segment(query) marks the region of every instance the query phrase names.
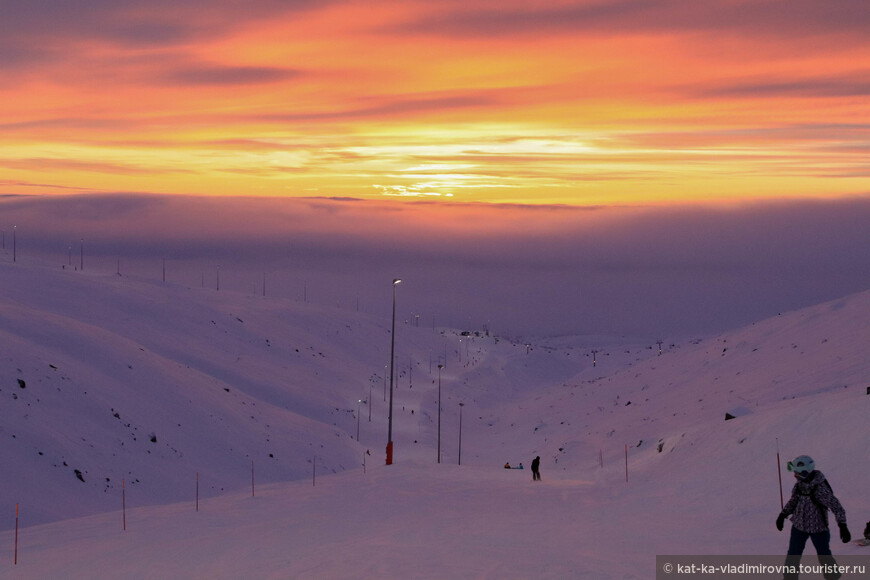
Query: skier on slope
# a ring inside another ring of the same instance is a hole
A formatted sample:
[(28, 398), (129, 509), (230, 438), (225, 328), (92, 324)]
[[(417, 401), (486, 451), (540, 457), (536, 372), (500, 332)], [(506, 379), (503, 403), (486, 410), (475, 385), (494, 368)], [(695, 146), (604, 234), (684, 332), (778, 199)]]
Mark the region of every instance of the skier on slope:
[(533, 477), (533, 481), (540, 481), (541, 479), (539, 469), (540, 461), (540, 457), (536, 455), (536, 458), (532, 460), (531, 467)]
[(865, 546), (870, 545), (870, 521), (868, 521), (864, 529), (863, 535), (863, 539), (856, 542), (860, 545)]
[[(808, 456), (802, 455), (788, 463), (788, 470), (794, 473), (796, 480), (791, 497), (776, 520), (777, 529), (782, 531), (785, 519), (792, 515), (792, 527), (786, 565), (797, 566), (808, 539), (812, 541), (821, 563), (834, 565), (835, 561), (831, 555), (827, 510), (832, 510), (839, 527), (841, 540), (846, 544), (852, 539), (846, 523), (846, 513), (840, 502), (835, 496), (823, 473), (815, 469), (814, 460)], [(833, 580), (839, 578), (839, 574), (825, 576), (826, 580)], [(797, 578), (797, 575), (785, 574), (785, 580)]]

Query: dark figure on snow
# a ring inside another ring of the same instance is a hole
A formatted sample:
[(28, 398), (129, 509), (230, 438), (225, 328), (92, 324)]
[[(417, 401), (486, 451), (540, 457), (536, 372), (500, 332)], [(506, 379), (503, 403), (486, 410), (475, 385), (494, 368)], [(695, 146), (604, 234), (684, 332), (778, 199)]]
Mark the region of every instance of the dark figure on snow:
[(533, 481), (541, 481), (540, 471), (539, 473), (540, 458), (538, 455), (533, 461), (532, 459), (531, 468), (533, 477)]
[[(830, 545), (831, 536), (828, 525), (828, 509), (833, 513), (839, 528), (841, 540), (846, 544), (852, 539), (846, 523), (846, 513), (823, 474), (815, 468), (813, 458), (803, 455), (788, 463), (788, 470), (794, 473), (796, 480), (791, 496), (776, 520), (777, 529), (782, 531), (785, 519), (791, 515), (792, 527), (786, 565), (797, 567), (808, 539), (812, 541), (822, 564), (837, 565), (831, 554)], [(840, 578), (840, 574), (825, 574), (825, 580), (835, 580)], [(785, 574), (784, 580), (798, 579), (798, 574)]]

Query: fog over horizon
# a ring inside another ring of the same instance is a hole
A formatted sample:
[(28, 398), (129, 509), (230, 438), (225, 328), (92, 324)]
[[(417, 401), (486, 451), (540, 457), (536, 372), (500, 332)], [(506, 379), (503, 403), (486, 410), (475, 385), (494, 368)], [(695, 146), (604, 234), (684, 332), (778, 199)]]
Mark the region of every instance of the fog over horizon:
[(404, 279), (397, 291), (397, 316), (416, 323), (478, 330), (486, 326), (497, 334), (514, 336), (615, 335), (653, 339), (713, 334), (784, 312), (870, 289), (870, 198), (768, 201), (729, 206), (567, 207), (372, 201), (360, 199), (208, 197), (120, 194), (49, 196), (0, 196), (0, 221), (7, 257), (11, 252), (14, 225), (18, 260), (36, 259), (76, 269), (82, 258), (87, 272), (122, 273), (160, 281), (165, 258), (167, 282), (215, 289), (219, 268), (221, 290), (261, 295), (265, 277), (267, 294), (389, 316), (392, 278)]

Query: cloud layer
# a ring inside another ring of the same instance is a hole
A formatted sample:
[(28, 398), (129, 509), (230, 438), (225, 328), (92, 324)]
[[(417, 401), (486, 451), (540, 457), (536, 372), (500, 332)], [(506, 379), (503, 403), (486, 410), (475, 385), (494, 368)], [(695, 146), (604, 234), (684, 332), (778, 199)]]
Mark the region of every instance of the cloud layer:
[(0, 21), (0, 81), (0, 164), (6, 193), (52, 192), (64, 187), (80, 191), (383, 198), (394, 196), (502, 203), (596, 205), (847, 195), (865, 192), (868, 167), (870, 59), (865, 1), (768, 0), (697, 2), (686, 0), (601, 0), (376, 2), (250, 0), (243, 2), (96, 0), (84, 7), (57, 0), (10, 0)]
[(452, 209), (441, 204), (312, 199), (226, 199), (118, 194), (109, 196), (10, 197), (0, 200), (8, 257), (11, 225), (15, 224), (20, 259), (43, 259), (57, 265), (77, 266), (82, 237), (87, 270), (113, 274), (119, 260), (125, 273), (155, 280), (161, 278), (162, 259), (167, 259), (170, 282), (213, 288), (218, 267), (223, 289), (259, 294), (265, 273), (270, 294), (389, 315), (389, 281), (402, 276), (400, 312), (405, 319), (419, 314), (424, 324), (444, 324), (516, 334), (632, 334), (650, 338), (721, 331), (785, 311), (870, 288), (870, 269), (865, 258), (870, 238), (870, 200), (861, 199), (820, 202), (771, 202), (715, 209), (686, 206), (666, 208), (590, 208), (463, 205)]

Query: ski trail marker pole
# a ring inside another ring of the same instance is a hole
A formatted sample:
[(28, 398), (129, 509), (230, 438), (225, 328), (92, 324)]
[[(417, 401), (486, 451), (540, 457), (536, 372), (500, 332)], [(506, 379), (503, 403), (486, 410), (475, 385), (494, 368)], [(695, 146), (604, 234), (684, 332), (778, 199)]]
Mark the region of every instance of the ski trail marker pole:
[(626, 482), (630, 481), (629, 480), (628, 473), (628, 446), (629, 445), (625, 444), (625, 466)]
[(19, 513), (19, 505), (20, 504), (16, 503), (16, 516), (15, 520), (14, 553), (14, 565), (17, 565), (18, 539), (18, 535)]
[(123, 530), (126, 531), (126, 502), (125, 483), (125, 479), (122, 479), (122, 510), (123, 520), (122, 518), (123, 526)]
[(777, 461), (779, 482), (779, 486), (781, 505), (781, 511), (784, 507), (784, 503), (782, 484), (781, 465), (779, 447), (778, 438), (776, 439), (777, 451)]

